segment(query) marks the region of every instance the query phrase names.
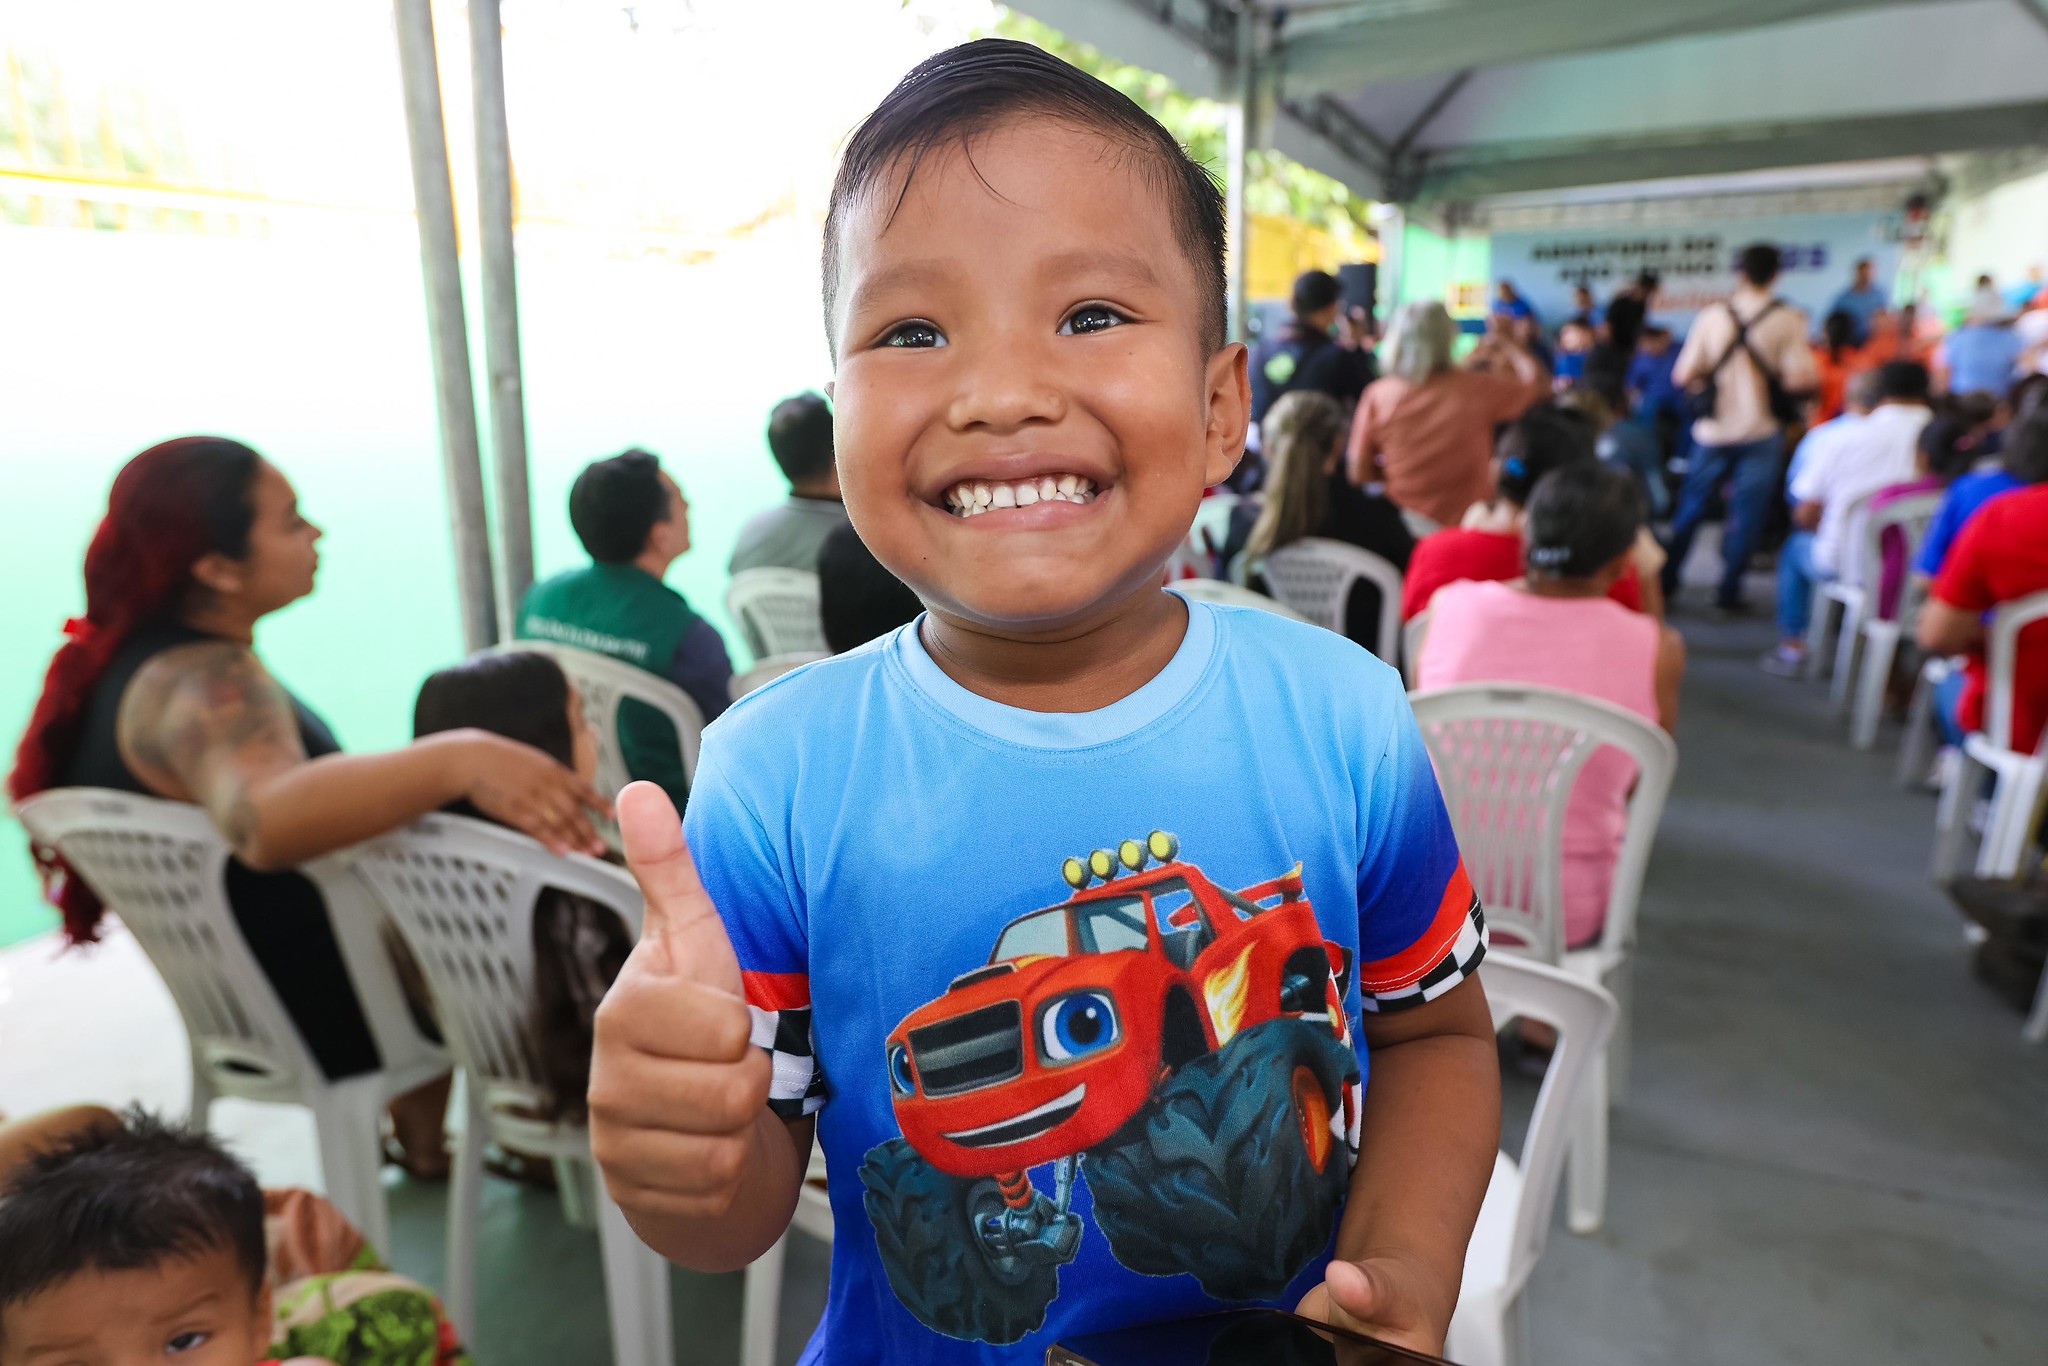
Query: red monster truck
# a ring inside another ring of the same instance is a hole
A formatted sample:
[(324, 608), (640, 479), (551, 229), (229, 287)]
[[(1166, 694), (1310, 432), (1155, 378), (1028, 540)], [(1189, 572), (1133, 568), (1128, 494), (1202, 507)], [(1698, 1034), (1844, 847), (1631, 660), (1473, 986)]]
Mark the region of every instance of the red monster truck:
[[(1360, 1070), (1342, 1004), (1351, 970), (1349, 950), (1325, 940), (1303, 890), (1300, 869), (1234, 893), (1179, 858), (1176, 838), (1158, 832), (1064, 863), (1072, 898), (1009, 923), (985, 965), (957, 978), (944, 995), (906, 1016), (885, 1044), (894, 1108), (903, 1136), (870, 1149), (862, 1168), (866, 1206), (896, 1296), (925, 1324), (952, 1337), (1010, 1343), (1038, 1328), (1083, 1235), (1072, 1197), (1084, 1162), (1096, 1220), (1118, 1262), (1147, 1275), (1191, 1274), (1218, 1299), (1273, 1298), (1328, 1242), (1357, 1139)], [(1052, 1194), (1034, 1188), (1029, 1169), (1054, 1163)]]

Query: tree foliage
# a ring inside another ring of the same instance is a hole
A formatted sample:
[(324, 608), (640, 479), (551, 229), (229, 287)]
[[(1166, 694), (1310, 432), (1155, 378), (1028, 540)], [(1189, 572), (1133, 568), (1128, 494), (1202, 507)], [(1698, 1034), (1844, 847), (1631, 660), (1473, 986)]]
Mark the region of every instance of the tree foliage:
[[(1094, 47), (1074, 41), (1044, 23), (1000, 6), (993, 35), (1033, 43), (1123, 92), (1160, 121), (1199, 161), (1221, 175), (1226, 159), (1226, 106), (1218, 101), (1190, 96), (1161, 74), (1112, 59)], [(1354, 194), (1341, 182), (1308, 168), (1268, 148), (1252, 152), (1248, 159), (1247, 207), (1252, 213), (1287, 217), (1330, 232), (1343, 241), (1367, 237), (1369, 201)]]

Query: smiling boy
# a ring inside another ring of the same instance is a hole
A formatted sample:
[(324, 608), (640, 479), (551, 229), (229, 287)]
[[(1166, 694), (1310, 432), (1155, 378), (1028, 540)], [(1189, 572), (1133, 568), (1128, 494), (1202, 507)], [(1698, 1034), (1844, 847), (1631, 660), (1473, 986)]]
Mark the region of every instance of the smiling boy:
[(1489, 1013), (1473, 972), (1485, 950), (1485, 929), (1398, 676), (1342, 637), (1266, 614), (1190, 602), (1158, 586), (1202, 496), (1241, 456), (1248, 413), (1245, 349), (1223, 339), (1223, 213), (1213, 181), (1134, 103), (1033, 47), (989, 39), (938, 55), (909, 74), (850, 140), (830, 204), (823, 265), (840, 479), (850, 517), (867, 545), (928, 607), (911, 627), (760, 689), (707, 731), (684, 840), (657, 790), (628, 788), (619, 811), (648, 907), (643, 938), (600, 1012), (591, 1090), (593, 1145), (614, 1196), (649, 1245), (699, 1270), (746, 1265), (786, 1229), (814, 1138), (824, 1146), (837, 1225), (827, 1312), (805, 1362), (1036, 1361), (1059, 1338), (1251, 1302), (1293, 1307), (1431, 1350), (1440, 1349), (1498, 1140), (1498, 1081)]

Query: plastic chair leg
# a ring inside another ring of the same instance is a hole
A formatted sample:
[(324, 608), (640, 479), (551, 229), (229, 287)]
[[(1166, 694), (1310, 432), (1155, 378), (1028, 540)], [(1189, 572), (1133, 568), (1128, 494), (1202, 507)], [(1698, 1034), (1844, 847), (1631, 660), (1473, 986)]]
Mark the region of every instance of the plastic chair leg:
[(2023, 1029), (2023, 1039), (2030, 1043), (2038, 1044), (2048, 1040), (2048, 972), (2044, 972), (2028, 1019)]
[(1517, 1342), (1519, 1323), (1526, 1316), (1520, 1312), (1519, 1296), (1515, 1306), (1502, 1305), (1491, 1295), (1476, 1295), (1460, 1299), (1450, 1326), (1445, 1347), (1446, 1356), (1463, 1366), (1516, 1366), (1521, 1359)]
[(477, 1297), (477, 1249), (480, 1225), (480, 1202), (488, 1124), (478, 1087), (473, 1086), (466, 1071), (458, 1071), (450, 1110), (459, 1116), (448, 1200), (444, 1296), (449, 1317), (466, 1344), (475, 1342)]
[(1830, 683), (1830, 707), (1837, 713), (1845, 712), (1849, 703), (1851, 686), (1856, 674), (1856, 666), (1862, 640), (1861, 619), (1862, 613), (1852, 605), (1845, 605), (1836, 638), (1835, 660)]
[(1912, 789), (1924, 780), (1932, 756), (1935, 733), (1933, 718), (1933, 685), (1924, 671), (1918, 676), (1908, 709), (1895, 781), (1900, 788)]
[(780, 1302), (790, 1232), (786, 1231), (771, 1248), (747, 1268), (745, 1275), (740, 1366), (774, 1366)]
[(2026, 763), (1999, 774), (1977, 866), (1978, 877), (2008, 879), (2017, 877), (2038, 818), (2044, 770), (2040, 764)]
[(1853, 746), (1861, 751), (1874, 748), (1882, 717), (1884, 699), (1896, 656), (1899, 637), (1897, 623), (1875, 622), (1867, 630), (1863, 658), (1857, 678), (1852, 713), (1851, 738)]
[(554, 1158), (553, 1164), (564, 1221), (572, 1227), (594, 1229), (597, 1225), (595, 1194), (596, 1173), (593, 1163), (567, 1156)]
[(1574, 1115), (1568, 1157), (1568, 1225), (1573, 1234), (1586, 1235), (1598, 1232), (1604, 1221), (1608, 1156), (1608, 1119), (1606, 1065), (1604, 1052), (1590, 1057), (1584, 1095)]
[(674, 1350), (667, 1262), (641, 1242), (613, 1200), (599, 1191), (599, 1235), (604, 1267), (607, 1305), (612, 1337), (614, 1366), (673, 1366)]
[(1825, 678), (1830, 629), (1835, 615), (1842, 605), (1839, 600), (1823, 592), (1814, 595), (1807, 635), (1805, 653), (1806, 670), (1809, 678)]
[(312, 1104), (328, 1198), (351, 1220), (380, 1255), (389, 1254), (388, 1212), (381, 1176), (380, 1122), (385, 1100), (383, 1078), (377, 1073), (332, 1084)]
[(1633, 970), (1632, 957), (1624, 960), (1608, 973), (1602, 983), (1616, 999), (1619, 1009), (1607, 1048), (1605, 1078), (1607, 1086), (1606, 1103), (1610, 1109), (1622, 1103), (1627, 1094), (1632, 1040), (1631, 1035)]
[(1961, 874), (1966, 865), (1964, 853), (1969, 834), (1969, 815), (1984, 769), (1964, 751), (1957, 749), (1948, 752), (1944, 760), (1936, 819), (1936, 836), (1932, 867), (1933, 881), (1943, 885)]

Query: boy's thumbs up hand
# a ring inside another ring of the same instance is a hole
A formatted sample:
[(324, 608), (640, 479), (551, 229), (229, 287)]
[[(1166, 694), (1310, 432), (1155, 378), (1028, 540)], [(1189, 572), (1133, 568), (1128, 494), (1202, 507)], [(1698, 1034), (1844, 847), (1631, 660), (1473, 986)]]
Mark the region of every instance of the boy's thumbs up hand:
[(592, 1149), (615, 1201), (625, 1208), (686, 1217), (715, 1217), (727, 1211), (742, 1181), (756, 1125), (768, 1102), (771, 1067), (767, 1053), (750, 1044), (751, 1019), (744, 1001), (740, 966), (722, 921), (700, 882), (675, 809), (661, 789), (644, 781), (626, 787), (616, 803), (629, 865), (646, 898), (642, 935), (597, 1012), (589, 1098)]

